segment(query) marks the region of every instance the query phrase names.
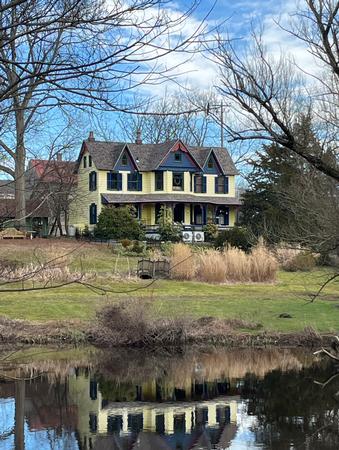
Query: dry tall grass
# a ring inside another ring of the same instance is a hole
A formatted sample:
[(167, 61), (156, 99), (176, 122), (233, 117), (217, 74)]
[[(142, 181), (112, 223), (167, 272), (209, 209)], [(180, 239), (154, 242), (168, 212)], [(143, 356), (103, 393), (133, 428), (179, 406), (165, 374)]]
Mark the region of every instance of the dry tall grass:
[(210, 249), (205, 252), (201, 253), (197, 256), (198, 260), (198, 268), (197, 275), (199, 280), (214, 283), (221, 283), (225, 281), (225, 262), (222, 254), (215, 250)]
[(223, 252), (211, 249), (199, 254), (193, 254), (189, 246), (182, 244), (175, 244), (172, 259), (172, 266), (175, 266), (172, 272), (172, 277), (176, 279), (187, 280), (198, 279), (205, 282), (216, 283), (230, 282), (234, 283), (238, 282), (271, 282), (275, 281), (278, 268), (278, 264), (276, 259), (272, 253), (265, 247), (263, 243), (260, 243), (248, 254), (239, 249), (230, 247), (226, 248)]
[(182, 280), (191, 280), (195, 278), (197, 270), (197, 260), (196, 255), (194, 255), (190, 246), (186, 244), (182, 243), (178, 243), (173, 246), (170, 264), (171, 264), (171, 277), (175, 279)]

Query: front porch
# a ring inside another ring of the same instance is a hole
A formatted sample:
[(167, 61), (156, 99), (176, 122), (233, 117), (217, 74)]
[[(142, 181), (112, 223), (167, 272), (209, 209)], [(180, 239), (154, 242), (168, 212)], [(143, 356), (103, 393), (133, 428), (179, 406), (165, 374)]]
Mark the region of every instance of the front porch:
[(172, 211), (173, 222), (181, 224), (185, 227), (190, 227), (194, 230), (201, 231), (203, 227), (209, 223), (217, 224), (219, 228), (233, 227), (237, 219), (237, 213), (241, 204), (240, 200), (234, 197), (216, 196), (209, 196), (186, 194), (145, 194), (141, 195), (123, 194), (102, 194), (102, 204), (109, 206), (116, 206), (131, 205), (135, 207), (137, 211), (137, 217), (146, 228), (153, 229), (156, 231), (160, 212), (162, 207), (166, 207)]
[(235, 206), (206, 204), (202, 203), (180, 203), (175, 202), (171, 203), (163, 203), (145, 204), (141, 203), (136, 206), (138, 210), (138, 217), (145, 226), (147, 228), (156, 228), (161, 209), (164, 206), (171, 209), (174, 222), (182, 224), (184, 226), (188, 226), (193, 229), (200, 230), (208, 223), (215, 223), (221, 228), (230, 227), (234, 226), (236, 219), (237, 209)]

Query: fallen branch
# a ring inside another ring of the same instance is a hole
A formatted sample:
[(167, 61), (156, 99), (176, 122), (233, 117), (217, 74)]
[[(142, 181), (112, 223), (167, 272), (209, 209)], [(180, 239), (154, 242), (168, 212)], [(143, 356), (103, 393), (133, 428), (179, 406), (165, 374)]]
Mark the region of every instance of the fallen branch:
[(324, 353), (325, 354), (332, 359), (336, 361), (339, 361), (339, 357), (337, 357), (334, 355), (330, 353), (330, 352), (323, 348), (320, 349), (312, 354), (316, 355)]

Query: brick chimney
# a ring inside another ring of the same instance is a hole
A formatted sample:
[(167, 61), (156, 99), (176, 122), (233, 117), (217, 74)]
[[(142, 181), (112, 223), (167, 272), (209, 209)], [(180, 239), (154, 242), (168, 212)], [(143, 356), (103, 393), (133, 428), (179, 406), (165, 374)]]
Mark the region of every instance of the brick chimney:
[(87, 140), (90, 141), (95, 141), (95, 139), (93, 131), (91, 131), (90, 130), (89, 135)]
[(135, 143), (139, 145), (142, 144), (141, 132), (142, 131), (138, 128), (136, 132), (136, 138)]
[(58, 162), (62, 161), (63, 157), (62, 159), (62, 155), (61, 152), (57, 152), (57, 156), (56, 154), (57, 160)]

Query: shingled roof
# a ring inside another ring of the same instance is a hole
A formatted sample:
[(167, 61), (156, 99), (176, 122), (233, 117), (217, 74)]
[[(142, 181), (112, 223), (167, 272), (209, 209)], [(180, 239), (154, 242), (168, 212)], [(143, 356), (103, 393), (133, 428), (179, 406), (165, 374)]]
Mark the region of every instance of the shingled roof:
[(234, 197), (202, 196), (187, 194), (177, 194), (173, 193), (169, 194), (163, 193), (165, 194), (121, 194), (110, 193), (106, 194), (101, 194), (102, 204), (119, 203), (129, 204), (138, 203), (164, 203), (168, 202), (183, 203), (208, 203), (218, 205), (240, 206), (242, 203), (239, 199)]
[[(141, 144), (117, 142), (99, 141), (92, 139), (84, 141), (82, 151), (78, 157), (78, 164), (85, 149), (92, 157), (95, 167), (99, 170), (112, 170), (117, 162), (123, 149), (127, 147), (139, 171), (151, 171), (156, 170), (167, 154), (178, 141), (177, 139), (157, 144)], [(228, 152), (225, 148), (215, 147), (199, 147), (187, 146), (183, 143), (193, 158), (202, 169), (212, 149), (216, 157), (224, 174), (229, 175), (236, 175), (238, 172)]]

